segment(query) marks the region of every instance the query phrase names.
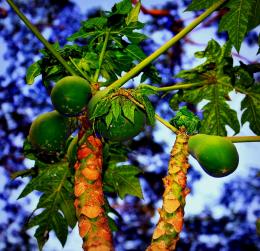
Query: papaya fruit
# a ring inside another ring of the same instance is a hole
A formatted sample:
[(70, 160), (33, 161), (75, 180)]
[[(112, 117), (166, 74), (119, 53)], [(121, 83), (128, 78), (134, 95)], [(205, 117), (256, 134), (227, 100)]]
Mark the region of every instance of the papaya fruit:
[(136, 108), (134, 114), (134, 122), (131, 121), (122, 115), (117, 118), (118, 119), (113, 118), (109, 126), (107, 127), (106, 123), (104, 118), (100, 118), (96, 121), (95, 126), (95, 130), (105, 139), (115, 142), (121, 142), (132, 139), (134, 137), (140, 133), (144, 128), (146, 120), (146, 116), (144, 112), (138, 108)]
[(30, 128), (29, 133), (28, 139), (36, 153), (37, 156), (41, 159), (47, 160), (50, 159), (50, 161), (56, 159), (64, 153), (66, 146), (66, 142), (68, 138), (73, 131), (73, 127), (71, 121), (71, 119), (63, 116), (56, 111), (52, 111), (50, 112), (44, 113), (38, 116), (32, 123)]
[(196, 134), (198, 135), (191, 136), (188, 143), (189, 152), (199, 163), (205, 172), (211, 176), (216, 177), (224, 177), (234, 172), (238, 166), (239, 160), (239, 156), (236, 148), (234, 144), (230, 140), (220, 136), (209, 135), (203, 134)]
[(51, 92), (51, 100), (54, 107), (57, 111), (66, 116), (76, 116), (80, 114), (84, 110), (88, 103), (92, 95), (91, 92), (91, 87), (87, 80), (77, 76), (66, 76), (58, 81), (53, 88)]

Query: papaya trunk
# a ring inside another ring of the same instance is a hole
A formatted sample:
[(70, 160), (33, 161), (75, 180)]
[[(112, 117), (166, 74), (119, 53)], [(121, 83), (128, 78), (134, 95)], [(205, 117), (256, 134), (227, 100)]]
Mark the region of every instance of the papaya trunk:
[(76, 198), (74, 203), (78, 220), (79, 229), (79, 233), (83, 241), (83, 251), (113, 251), (112, 234), (110, 230), (107, 218), (103, 207), (105, 203), (104, 200), (104, 196), (102, 186), (102, 142), (96, 137), (90, 134), (79, 147), (77, 153), (77, 161), (74, 167), (75, 169), (75, 180), (74, 193)]
[(180, 130), (177, 134), (175, 143), (172, 149), (168, 169), (168, 174), (163, 180), (165, 190), (163, 196), (163, 204), (161, 209), (158, 209), (160, 216), (159, 220), (154, 231), (152, 238), (152, 242), (150, 246), (145, 251), (164, 251), (175, 250), (177, 241), (179, 240), (179, 233), (181, 232), (183, 225), (184, 210), (185, 202), (185, 197), (190, 191), (186, 186), (186, 179), (187, 170), (190, 166), (188, 162), (188, 140), (189, 136), (185, 132), (184, 130)]

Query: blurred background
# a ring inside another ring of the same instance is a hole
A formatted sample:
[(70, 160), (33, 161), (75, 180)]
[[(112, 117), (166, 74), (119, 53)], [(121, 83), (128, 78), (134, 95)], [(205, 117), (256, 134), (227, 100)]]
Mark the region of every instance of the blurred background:
[[(6, 1), (0, 0), (0, 148), (0, 250), (16, 251), (23, 250), (38, 250), (36, 240), (33, 236), (35, 229), (25, 230), (23, 226), (37, 204), (38, 198), (36, 193), (17, 201), (18, 195), (29, 180), (21, 179), (11, 180), (10, 176), (12, 172), (33, 166), (32, 160), (24, 159), (22, 152), (23, 141), (28, 133), (30, 125), (34, 118), (41, 113), (52, 110), (51, 103), (46, 90), (41, 83), (41, 78), (37, 78), (35, 84), (31, 86), (26, 85), (25, 78), (26, 70), (32, 63), (40, 58), (39, 50), (44, 48), (13, 12)], [(260, 240), (256, 227), (257, 218), (260, 218), (260, 164), (259, 160), (260, 143), (241, 143), (236, 145), (239, 151), (240, 159), (238, 170), (229, 176), (221, 179), (213, 178), (205, 174), (194, 159), (190, 157), (191, 168), (189, 169), (188, 182), (191, 192), (187, 197), (187, 203), (185, 209), (185, 226), (180, 238), (177, 250), (201, 251), (210, 250), (237, 251), (260, 250)], [(166, 175), (169, 154), (175, 138), (171, 132), (157, 122), (155, 128), (146, 128), (145, 132), (136, 137), (132, 145), (134, 152), (129, 155), (131, 162), (141, 167), (144, 172), (141, 177), (144, 196), (143, 200), (129, 196), (122, 200), (110, 197), (111, 204), (122, 216), (122, 220), (117, 220), (118, 230), (114, 237), (117, 250), (145, 250), (151, 239), (152, 232), (158, 218), (157, 208), (161, 206), (161, 196), (163, 192), (162, 178)], [(118, 0), (97, 0), (93, 1), (75, 0), (35, 0), (27, 1), (17, 0), (16, 3), (22, 11), (51, 43), (59, 41), (60, 45), (64, 45), (67, 37), (78, 29), (81, 21), (99, 14), (100, 10), (109, 10)], [(191, 21), (198, 13), (184, 11), (190, 0), (165, 1), (161, 0), (143, 0), (140, 21), (148, 23), (142, 32), (150, 38), (142, 43), (143, 50), (149, 55)], [(173, 76), (181, 69), (188, 69), (202, 62), (193, 57), (194, 52), (203, 50), (210, 39), (214, 38), (221, 44), (225, 43), (226, 33), (217, 33), (217, 24), (222, 12), (216, 12), (202, 24), (158, 59), (154, 64), (162, 78), (161, 87), (175, 83)], [(239, 55), (233, 50), (234, 64), (259, 62), (260, 57), (256, 55), (258, 49), (257, 40), (260, 27), (247, 34)], [(53, 232), (43, 250), (48, 251), (80, 251), (82, 243), (76, 226), (71, 232), (63, 249)], [(153, 96), (152, 101), (160, 115), (168, 121), (175, 114), (169, 107), (170, 94), (162, 100)], [(231, 106), (241, 115), (239, 104), (244, 95), (231, 93)], [(254, 135), (250, 130), (248, 124), (245, 124), (238, 135)], [(232, 130), (228, 129), (229, 135), (233, 134)], [(200, 106), (193, 109), (199, 110)]]

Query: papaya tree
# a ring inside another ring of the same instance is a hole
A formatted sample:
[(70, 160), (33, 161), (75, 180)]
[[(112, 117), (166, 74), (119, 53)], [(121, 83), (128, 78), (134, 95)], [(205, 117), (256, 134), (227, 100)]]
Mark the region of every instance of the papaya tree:
[[(32, 123), (23, 147), (25, 156), (35, 162), (33, 168), (13, 173), (13, 178), (29, 176), (30, 180), (18, 198), (25, 197), (35, 190), (41, 193), (37, 206), (26, 224), (28, 228), (36, 227), (35, 235), (40, 251), (48, 240), (50, 231), (54, 231), (61, 244), (65, 245), (69, 230), (78, 224), (79, 234), (83, 241), (82, 250), (114, 250), (113, 237), (112, 232), (117, 230), (114, 219), (120, 216), (110, 204), (106, 194), (111, 194), (122, 199), (128, 194), (143, 198), (142, 188), (137, 176), (143, 171), (136, 166), (128, 163), (129, 146), (134, 138), (148, 127), (153, 129), (157, 120), (169, 129), (169, 133), (177, 135), (171, 151), (167, 174), (163, 179), (164, 188), (162, 207), (158, 209), (159, 218), (152, 235), (150, 244), (145, 250), (175, 250), (183, 228), (185, 200), (190, 191), (187, 185), (187, 173), (190, 166), (188, 159), (191, 154), (209, 175), (219, 178), (229, 175), (236, 171), (239, 164), (239, 154), (234, 143), (260, 142), (259, 103), (259, 85), (254, 77), (259, 70), (259, 63), (233, 66), (232, 47), (238, 52), (247, 33), (259, 25), (259, 20), (255, 6), (259, 6), (258, 1), (215, 0), (211, 1), (193, 0), (185, 11), (199, 11), (199, 15), (167, 42), (148, 56), (142, 49), (140, 45), (147, 37), (139, 31), (145, 26), (138, 18), (142, 5), (137, 1), (124, 0), (115, 4), (109, 11), (103, 12), (97, 17), (90, 18), (82, 22), (79, 30), (68, 37), (66, 46), (60, 46), (59, 42), (52, 44), (47, 41), (18, 8), (12, 0), (6, 0), (13, 10), (45, 47), (41, 52), (41, 58), (28, 67), (26, 77), (27, 84), (33, 84), (36, 77), (41, 76), (44, 87), (49, 90), (53, 107), (52, 111), (39, 115)], [(195, 53), (195, 57), (205, 61), (192, 69), (184, 69), (175, 74), (176, 84), (160, 88), (160, 77), (156, 68), (151, 64), (182, 39), (214, 12), (219, 10), (225, 10), (220, 18), (219, 31), (226, 31), (228, 35), (226, 43), (221, 46), (216, 40), (211, 39), (204, 50)], [(165, 96), (160, 93), (171, 95), (168, 105), (169, 109), (174, 112), (174, 117), (168, 121), (157, 114), (151, 100), (153, 95), (162, 100)], [(242, 116), (240, 123), (236, 112), (228, 103), (231, 90), (245, 95), (241, 103)], [(227, 127), (231, 128), (235, 135), (239, 133), (242, 125), (247, 122), (255, 136), (228, 136)], [(190, 111), (187, 106), (197, 107), (204, 100), (208, 101), (200, 110), (201, 117)], [(140, 83), (132, 88), (125, 85), (138, 75)]]

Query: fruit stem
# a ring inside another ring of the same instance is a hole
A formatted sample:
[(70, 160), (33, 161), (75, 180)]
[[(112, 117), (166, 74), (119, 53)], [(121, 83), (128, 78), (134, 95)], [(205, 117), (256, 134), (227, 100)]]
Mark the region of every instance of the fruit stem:
[(11, 7), (24, 23), (32, 32), (39, 40), (50, 52), (64, 67), (71, 75), (77, 75), (75, 72), (67, 63), (61, 56), (54, 48), (41, 34), (38, 30), (26, 17), (18, 8), (12, 0), (7, 0), (8, 3)]
[(93, 79), (95, 84), (97, 82), (98, 82), (99, 75), (100, 73), (101, 67), (104, 57), (107, 45), (109, 38), (110, 33), (110, 29), (106, 31), (105, 40), (103, 44), (103, 45), (100, 55), (98, 65), (98, 67), (95, 72), (94, 79)]
[(108, 91), (113, 90), (119, 88), (125, 83), (132, 78), (137, 75), (140, 71), (165, 52), (177, 42), (185, 36), (197, 26), (213, 12), (225, 2), (225, 0), (220, 0), (214, 4), (198, 17), (191, 23), (183, 29), (180, 32), (154, 52), (149, 56), (147, 57), (133, 68), (127, 73), (123, 76), (107, 87)]
[(188, 89), (194, 87), (208, 85), (212, 83), (200, 82), (200, 83), (186, 84), (181, 83), (177, 83), (171, 86), (161, 87), (152, 86), (147, 84), (142, 84), (141, 83), (140, 88), (148, 88), (156, 92), (164, 92), (183, 89)]
[(229, 137), (225, 137), (234, 143), (252, 142), (260, 142), (260, 136), (227, 136)]

